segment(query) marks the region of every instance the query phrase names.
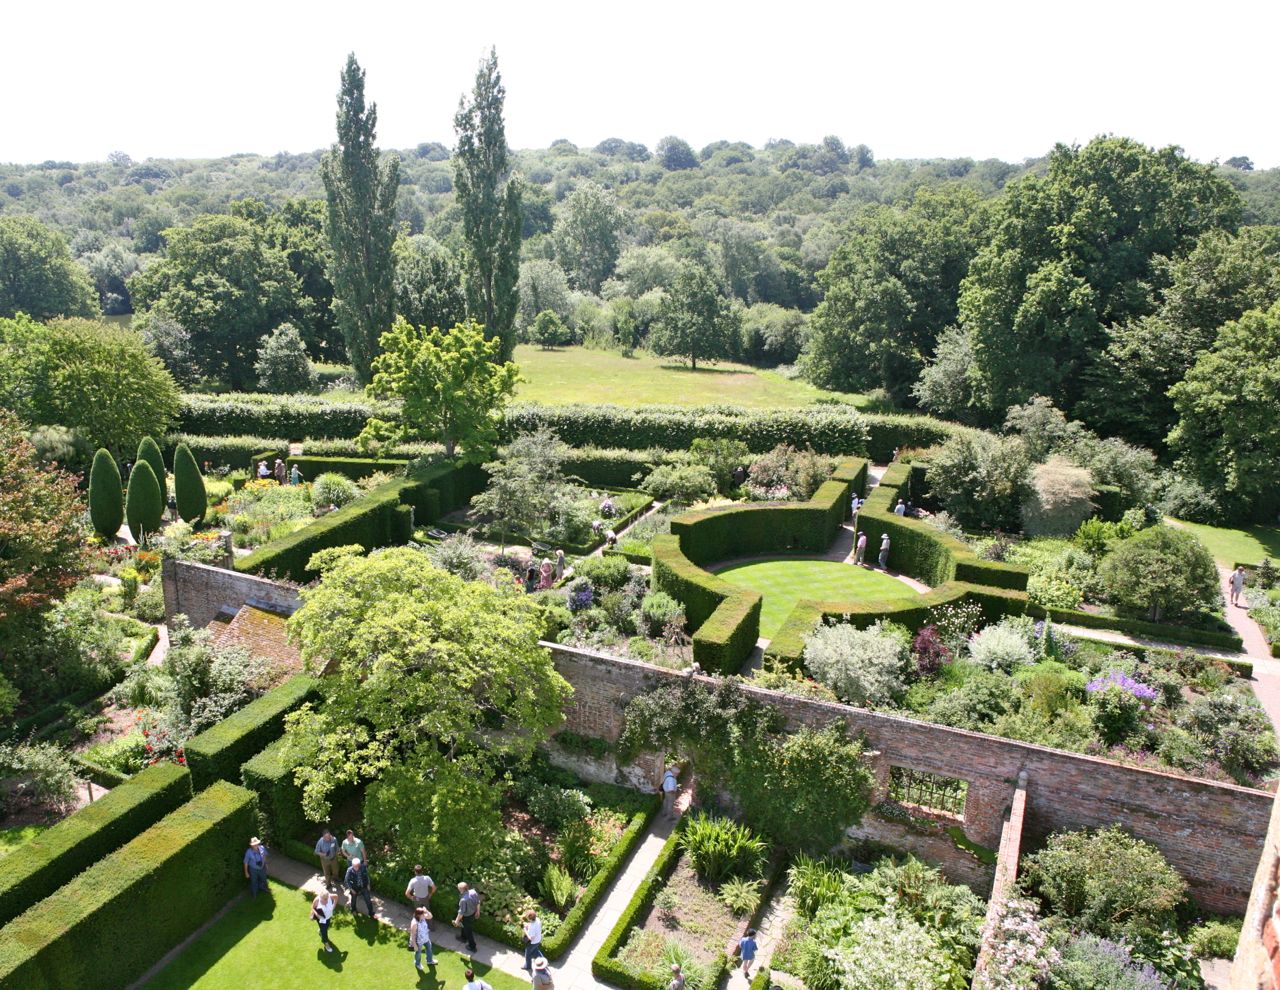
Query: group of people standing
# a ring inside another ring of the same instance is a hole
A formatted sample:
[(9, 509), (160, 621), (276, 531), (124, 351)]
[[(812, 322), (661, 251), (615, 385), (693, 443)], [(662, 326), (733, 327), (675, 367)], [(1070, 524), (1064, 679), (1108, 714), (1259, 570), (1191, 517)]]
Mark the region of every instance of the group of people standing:
[(529, 593), (540, 590), (550, 589), (564, 577), (566, 566), (565, 556), (563, 550), (557, 548), (554, 561), (548, 557), (544, 557), (539, 565), (535, 565), (531, 560), (525, 573), (523, 584), (524, 590)]
[(257, 468), (257, 476), (259, 480), (269, 480), (273, 478), (282, 486), (287, 484), (298, 485), (303, 483), (303, 476), (297, 464), (294, 464), (291, 470), (287, 470), (285, 462), (277, 457), (273, 468), (269, 467), (266, 460), (259, 460)]

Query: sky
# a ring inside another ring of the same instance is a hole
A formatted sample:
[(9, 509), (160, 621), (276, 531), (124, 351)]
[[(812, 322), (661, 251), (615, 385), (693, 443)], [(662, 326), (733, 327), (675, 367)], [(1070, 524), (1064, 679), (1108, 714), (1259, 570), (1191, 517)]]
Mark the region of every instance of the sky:
[(1122, 134), (1156, 146), (1176, 144), (1201, 161), (1247, 155), (1258, 168), (1280, 166), (1280, 128), (1275, 126), (1278, 83), (1271, 50), (1280, 29), (1280, 1), (1262, 0), (1222, 4), (1135, 0), (1101, 2), (860, 0), (573, 2), (510, 2), (223, 0), (216, 3), (64, 0), (58, 3), (20, 3), (4, 13), (0, 84), (7, 95), (0, 132), (0, 161), (100, 160), (116, 149), (134, 157), (214, 157), (240, 153), (309, 152), (332, 143), (339, 71), (350, 50), (367, 71), (366, 94), (378, 104), (380, 146), (406, 149), (428, 140), (453, 145), (452, 116), (483, 55), (495, 45), (505, 85), (508, 142), (515, 148), (544, 147), (559, 137), (587, 147), (613, 135), (652, 146), (667, 133), (681, 136), (697, 148), (715, 140), (814, 142), (829, 134), (870, 146), (878, 158), (966, 157), (1014, 161), (1045, 154), (1056, 142), (1083, 143), (1101, 133)]

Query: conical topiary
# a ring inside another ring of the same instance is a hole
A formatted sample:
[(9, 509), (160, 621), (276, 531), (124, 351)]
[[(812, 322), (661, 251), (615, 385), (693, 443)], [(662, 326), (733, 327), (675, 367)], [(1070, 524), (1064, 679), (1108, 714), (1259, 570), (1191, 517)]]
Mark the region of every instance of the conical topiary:
[(194, 525), (202, 520), (207, 509), (207, 496), (203, 478), (196, 461), (188, 446), (181, 442), (175, 449), (173, 461), (174, 469), (174, 485), (177, 510), (181, 519)]
[(113, 456), (105, 449), (98, 449), (92, 461), (89, 481), (88, 498), (91, 522), (96, 532), (106, 540), (114, 540), (124, 520), (123, 485), (119, 468)]
[(160, 448), (153, 438), (146, 436), (141, 441), (138, 448), (135, 463), (139, 464), (145, 461), (151, 466), (159, 489), (162, 508), (167, 503), (168, 495), (165, 466)]
[(159, 484), (149, 462), (141, 459), (135, 465), (129, 479), (125, 503), (125, 514), (131, 534), (138, 544), (145, 545), (150, 536), (159, 530), (163, 512), (163, 503)]

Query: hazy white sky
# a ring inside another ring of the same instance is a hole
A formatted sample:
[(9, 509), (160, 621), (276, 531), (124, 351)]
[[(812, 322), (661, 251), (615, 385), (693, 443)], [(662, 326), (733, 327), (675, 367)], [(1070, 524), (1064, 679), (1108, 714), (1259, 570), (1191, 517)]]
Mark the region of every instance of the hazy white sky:
[(1259, 168), (1280, 165), (1274, 42), (1280, 32), (1280, 2), (1265, 0), (1212, 4), (1174, 0), (913, 2), (830, 0), (515, 2), (217, 0), (212, 3), (66, 0), (12, 3), (0, 23), (0, 82), (5, 93), (0, 161), (96, 160), (119, 148), (137, 159), (314, 150), (332, 142), (337, 74), (352, 49), (367, 71), (367, 94), (378, 103), (380, 145), (406, 148), (431, 139), (453, 144), (452, 115), (482, 53), (495, 44), (507, 89), (507, 137), (514, 147), (538, 147), (562, 136), (584, 146), (614, 135), (650, 145), (673, 132), (697, 147), (720, 138), (760, 144), (773, 137), (812, 142), (833, 132), (850, 144), (866, 143), (880, 158), (966, 156), (1016, 161), (1045, 153), (1055, 141), (1082, 142), (1101, 132), (1123, 134), (1157, 146), (1176, 142), (1201, 161), (1248, 154)]

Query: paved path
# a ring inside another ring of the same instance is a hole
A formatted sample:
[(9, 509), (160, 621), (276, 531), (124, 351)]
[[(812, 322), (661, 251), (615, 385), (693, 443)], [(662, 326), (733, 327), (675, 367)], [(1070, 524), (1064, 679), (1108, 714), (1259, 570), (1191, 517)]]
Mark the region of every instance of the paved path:
[[(680, 815), (688, 806), (692, 794), (686, 789), (677, 801), (677, 817), (658, 816), (633, 853), (629, 861), (566, 954), (551, 965), (556, 990), (604, 990), (604, 985), (597, 982), (591, 974), (592, 959), (603, 944), (641, 881), (651, 868)], [(275, 852), (268, 861), (268, 874), (276, 880), (314, 895), (323, 888), (323, 879), (316, 869)], [(526, 979), (521, 952), (477, 934), (477, 950), (472, 956), (475, 960), (520, 979)], [(372, 899), (377, 920), (406, 932), (412, 912), (406, 903), (390, 902), (376, 896)], [(449, 923), (453, 919), (437, 919), (432, 935), (440, 945), (463, 952)], [(340, 909), (350, 908), (347, 895), (339, 894)]]
[[(760, 968), (769, 966), (786, 926), (795, 914), (794, 902), (789, 896), (782, 894), (773, 898), (758, 926), (756, 939), (758, 947), (756, 961), (752, 968), (753, 977)], [(731, 970), (724, 990), (747, 990), (751, 981), (743, 975), (740, 960), (734, 960), (736, 966)]]

